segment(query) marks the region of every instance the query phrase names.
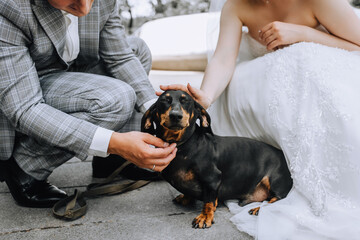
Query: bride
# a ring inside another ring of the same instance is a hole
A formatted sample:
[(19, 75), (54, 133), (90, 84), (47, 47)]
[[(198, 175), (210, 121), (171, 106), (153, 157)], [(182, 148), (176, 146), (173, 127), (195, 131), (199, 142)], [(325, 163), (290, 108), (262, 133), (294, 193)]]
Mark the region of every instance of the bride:
[[(294, 181), (294, 187), (285, 199), (271, 204), (263, 203), (253, 203), (241, 208), (233, 201), (226, 202), (233, 215), (232, 220), (239, 229), (259, 239), (359, 239), (360, 229), (360, 53), (360, 20), (346, 0), (228, 0), (223, 6), (220, 19), (220, 32), (215, 51), (206, 69), (201, 89), (180, 85), (161, 86), (162, 90), (175, 89), (187, 90), (201, 105), (208, 109), (212, 119), (212, 128), (217, 135), (235, 135), (253, 138), (273, 145), (283, 150)], [(261, 205), (259, 216), (250, 216), (247, 210)], [(217, 1), (218, 8), (223, 5)], [(249, 31), (242, 31), (245, 26)]]

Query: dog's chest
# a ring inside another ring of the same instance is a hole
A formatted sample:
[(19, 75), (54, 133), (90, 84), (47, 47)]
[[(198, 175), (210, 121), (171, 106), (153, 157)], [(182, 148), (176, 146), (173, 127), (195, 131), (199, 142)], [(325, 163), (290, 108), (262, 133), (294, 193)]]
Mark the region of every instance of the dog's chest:
[(186, 156), (179, 154), (171, 163), (162, 173), (163, 177), (167, 181), (175, 188), (179, 191), (183, 193), (191, 196), (195, 198), (200, 198), (202, 191), (198, 176), (194, 165), (190, 161), (189, 156)]

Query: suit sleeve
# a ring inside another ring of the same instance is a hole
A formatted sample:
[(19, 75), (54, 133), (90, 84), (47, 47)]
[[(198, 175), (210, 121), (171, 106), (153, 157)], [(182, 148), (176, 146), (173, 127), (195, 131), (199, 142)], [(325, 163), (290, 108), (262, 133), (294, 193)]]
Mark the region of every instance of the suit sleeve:
[(146, 102), (156, 97), (155, 92), (141, 63), (134, 54), (132, 50), (127, 42), (125, 32), (119, 14), (118, 4), (115, 4), (109, 18), (100, 33), (100, 47), (99, 45), (100, 56), (104, 62), (108, 71), (112, 76), (125, 82), (132, 86), (137, 96), (137, 105), (141, 106)]
[(82, 120), (75, 118), (52, 107), (46, 104), (44, 100), (35, 64), (31, 58), (28, 47), (31, 42), (29, 34), (26, 34), (27, 28), (26, 21), (16, 9), (8, 5), (10, 1), (6, 1), (0, 5), (0, 110), (10, 122), (11, 125), (18, 131), (32, 137), (45, 144), (58, 147), (72, 153), (80, 159), (86, 159), (91, 142), (97, 128), (97, 126)]

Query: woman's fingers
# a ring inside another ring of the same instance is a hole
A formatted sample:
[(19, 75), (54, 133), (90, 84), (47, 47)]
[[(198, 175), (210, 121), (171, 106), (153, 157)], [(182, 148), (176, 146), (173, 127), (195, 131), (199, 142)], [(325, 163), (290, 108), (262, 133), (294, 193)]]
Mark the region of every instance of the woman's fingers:
[(179, 84), (172, 84), (170, 85), (160, 85), (160, 89), (164, 91), (169, 90), (181, 90), (187, 92), (188, 92), (187, 87), (185, 85)]
[(265, 34), (270, 30), (271, 30), (271, 29), (273, 25), (273, 23), (270, 23), (268, 24), (262, 28), (259, 32), (259, 38), (262, 39), (263, 39)]
[(201, 91), (198, 89), (191, 86), (189, 82), (187, 85), (188, 92), (190, 92), (190, 95), (194, 96), (195, 99), (198, 99), (202, 97), (201, 95)]
[(264, 41), (267, 47), (271, 42), (272, 42), (278, 38), (274, 35), (271, 35), (269, 36), (265, 39), (264, 40)]
[(274, 40), (267, 45), (267, 49), (270, 50), (277, 50), (277, 48), (280, 44), (280, 42), (276, 39)]
[[(169, 90), (181, 90), (188, 93), (191, 97), (193, 97), (195, 101), (196, 101), (204, 107), (206, 108), (210, 106), (211, 102), (210, 98), (201, 90), (194, 87), (193, 87), (188, 83), (186, 86), (181, 84), (164, 85), (160, 85), (160, 89), (164, 91)], [(160, 95), (161, 95), (160, 91), (155, 94)]]

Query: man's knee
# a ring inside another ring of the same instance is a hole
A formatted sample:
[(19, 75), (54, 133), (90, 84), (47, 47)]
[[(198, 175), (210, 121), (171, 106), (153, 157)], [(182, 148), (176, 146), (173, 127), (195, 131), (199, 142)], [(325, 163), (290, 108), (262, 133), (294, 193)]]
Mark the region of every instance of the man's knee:
[(134, 110), (135, 105), (136, 101), (136, 96), (135, 92), (131, 86), (125, 83), (121, 82), (121, 84), (101, 89), (93, 106), (91, 115), (95, 118), (101, 119), (98, 123), (98, 125), (109, 129), (117, 131), (123, 127), (128, 121), (131, 117)]
[(135, 54), (142, 64), (147, 73), (148, 74), (149, 74), (151, 67), (152, 61), (152, 57), (151, 52), (144, 40), (138, 37), (137, 37), (132, 36), (127, 38), (129, 44)]

